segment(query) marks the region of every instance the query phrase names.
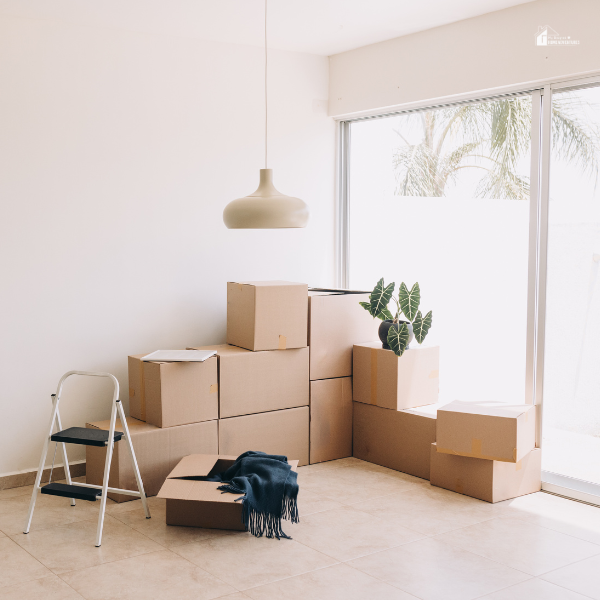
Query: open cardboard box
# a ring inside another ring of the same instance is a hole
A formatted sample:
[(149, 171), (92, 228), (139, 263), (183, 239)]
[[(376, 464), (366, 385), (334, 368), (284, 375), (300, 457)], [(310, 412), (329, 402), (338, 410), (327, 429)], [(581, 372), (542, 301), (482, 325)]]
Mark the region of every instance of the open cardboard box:
[[(171, 472), (158, 493), (158, 498), (166, 498), (166, 525), (186, 526), (244, 531), (245, 527), (242, 521), (242, 503), (234, 501), (241, 495), (229, 493), (223, 493), (216, 488), (223, 484), (219, 482), (199, 481), (198, 478), (225, 471), (236, 461), (236, 456), (205, 454), (193, 454), (183, 458)], [(287, 460), (293, 471), (297, 470), (298, 460)]]

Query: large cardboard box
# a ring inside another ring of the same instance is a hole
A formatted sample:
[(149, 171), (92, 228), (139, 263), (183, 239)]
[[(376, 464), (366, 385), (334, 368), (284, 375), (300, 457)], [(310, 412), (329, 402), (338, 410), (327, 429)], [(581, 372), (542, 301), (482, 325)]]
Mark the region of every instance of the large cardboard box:
[(203, 362), (145, 362), (141, 360), (144, 354), (128, 356), (130, 413), (133, 417), (160, 427), (169, 427), (203, 421), (218, 419), (218, 382), (216, 357), (212, 357)]
[(437, 451), (442, 453), (515, 463), (523, 459), (535, 446), (535, 406), (522, 404), (514, 405), (497, 402), (468, 402), (454, 401), (440, 408), (437, 417)]
[(310, 464), (348, 457), (352, 456), (352, 377), (347, 377), (340, 378), (311, 381), (310, 388)]
[(227, 282), (227, 343), (253, 351), (307, 347), (307, 316), (308, 288), (307, 284), (279, 281), (266, 281), (262, 282)]
[(429, 480), (430, 474), (431, 443), (435, 442), (436, 428), (435, 413), (413, 410), (394, 411), (376, 406), (355, 402), (353, 406), (353, 457)]
[(439, 396), (439, 346), (420, 346), (413, 340), (410, 349), (405, 351), (401, 357), (396, 356), (393, 351), (383, 349), (380, 342), (354, 345), (353, 364), (353, 397), (354, 401), (395, 410), (411, 408), (437, 403)]
[[(168, 428), (161, 428), (127, 417), (127, 422), (145, 490), (147, 497), (156, 495), (169, 473), (184, 456), (194, 453), (218, 454), (218, 424), (216, 420)], [(109, 479), (109, 486), (124, 489), (137, 490), (130, 454), (125, 441), (122, 440), (115, 444)], [(102, 485), (107, 448), (86, 446), (86, 481), (91, 484)], [(87, 423), (85, 427), (108, 430), (110, 426), (109, 420)], [(135, 499), (135, 497), (122, 494), (109, 493), (108, 497), (117, 502), (122, 502)], [(116, 431), (123, 431), (120, 420), (116, 421)]]
[[(166, 499), (166, 525), (187, 526), (236, 530), (246, 530), (242, 521), (242, 503), (237, 501), (239, 494), (222, 493), (218, 488), (221, 484), (219, 482), (199, 481), (199, 478), (225, 471), (235, 462), (236, 456), (196, 454), (184, 457), (169, 474), (159, 492), (157, 497)], [(287, 462), (292, 465), (292, 470), (296, 471), (297, 461), (291, 460)]]
[(146, 408), (144, 388), (144, 363), (140, 359), (150, 353), (147, 353), (128, 356), (129, 403), (129, 408), (130, 416), (138, 420), (146, 421)]
[(217, 357), (212, 357), (203, 362), (149, 362), (144, 364), (144, 382), (146, 413), (146, 421), (159, 427), (170, 427), (192, 423), (218, 419), (218, 390)]
[(199, 347), (194, 349), (211, 349), (217, 351), (219, 378), (219, 417), (225, 418), (309, 405), (309, 352), (308, 348), (291, 349), (283, 351), (270, 351), (254, 352), (226, 344), (222, 345)]
[(445, 489), (493, 503), (536, 492), (541, 490), (541, 450), (537, 448), (533, 450), (517, 463), (512, 463), (460, 456), (437, 452), (436, 444), (431, 445), (431, 465), (430, 480), (431, 484)]
[(249, 450), (263, 451), (270, 454), (284, 455), (293, 460), (298, 460), (300, 466), (307, 465), (309, 461), (309, 407), (302, 407), (290, 409), (223, 419), (219, 420), (219, 453), (237, 456)]
[(352, 345), (364, 342), (373, 342), (378, 340), (378, 329), (380, 321), (375, 319), (358, 304), (362, 301), (369, 302), (369, 293), (344, 290), (309, 290), (309, 308), (308, 341), (310, 349), (310, 380), (317, 380), (352, 376)]

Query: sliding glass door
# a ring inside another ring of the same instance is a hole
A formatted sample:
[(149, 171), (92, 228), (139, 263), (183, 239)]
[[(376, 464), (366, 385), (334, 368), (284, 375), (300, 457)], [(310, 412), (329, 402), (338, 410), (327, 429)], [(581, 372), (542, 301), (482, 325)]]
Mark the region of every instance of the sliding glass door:
[(600, 158), (600, 87), (572, 90), (555, 90), (552, 95), (552, 139), (548, 215), (548, 232), (542, 440), (543, 467), (546, 479), (551, 483), (594, 493), (594, 487), (580, 484), (586, 482), (600, 485), (600, 191), (598, 176), (598, 162)]
[(340, 223), (340, 285), (369, 291), (381, 276), (388, 282), (420, 283), (422, 308), (433, 311), (433, 324), (426, 343), (440, 345), (440, 401), (463, 400), (539, 404), (538, 443), (542, 448), (544, 489), (600, 504), (600, 117), (600, 84), (600, 80), (579, 85), (555, 84), (517, 94), (348, 121), (341, 124)]
[(349, 167), (348, 287), (370, 290), (381, 276), (387, 282), (420, 284), (423, 310), (433, 310), (433, 324), (426, 343), (440, 345), (440, 401), (493, 400), (516, 404), (525, 402), (526, 339), (527, 326), (530, 159), (532, 111), (531, 94), (352, 122), (350, 126)]

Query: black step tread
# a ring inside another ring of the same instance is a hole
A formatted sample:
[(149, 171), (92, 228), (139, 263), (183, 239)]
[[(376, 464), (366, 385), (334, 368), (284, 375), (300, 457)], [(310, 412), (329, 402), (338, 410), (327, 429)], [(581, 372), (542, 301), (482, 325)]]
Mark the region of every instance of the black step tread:
[[(51, 441), (76, 444), (91, 446), (106, 446), (108, 441), (109, 431), (90, 428), (76, 427), (72, 427), (56, 433), (51, 436)], [(117, 442), (122, 438), (123, 432), (114, 431), (114, 441)]]
[(101, 490), (94, 488), (87, 487), (76, 485), (71, 485), (59, 483), (49, 483), (41, 488), (41, 493), (44, 494), (90, 501), (96, 501), (97, 497), (101, 496)]

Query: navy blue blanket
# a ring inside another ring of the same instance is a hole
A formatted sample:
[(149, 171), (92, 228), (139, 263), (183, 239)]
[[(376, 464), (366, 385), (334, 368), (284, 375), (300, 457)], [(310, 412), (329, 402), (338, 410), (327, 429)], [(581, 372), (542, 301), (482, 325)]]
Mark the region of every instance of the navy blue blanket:
[(232, 466), (224, 472), (207, 477), (206, 480), (224, 482), (218, 489), (224, 492), (243, 494), (239, 499), (243, 503), (242, 520), (247, 530), (259, 538), (265, 533), (268, 538), (291, 538), (282, 531), (281, 519), (287, 519), (294, 523), (298, 523), (297, 497), (299, 489), (296, 472), (292, 471), (285, 456), (272, 455), (256, 451), (249, 451), (240, 455)]

